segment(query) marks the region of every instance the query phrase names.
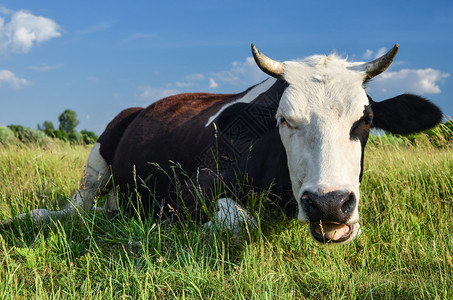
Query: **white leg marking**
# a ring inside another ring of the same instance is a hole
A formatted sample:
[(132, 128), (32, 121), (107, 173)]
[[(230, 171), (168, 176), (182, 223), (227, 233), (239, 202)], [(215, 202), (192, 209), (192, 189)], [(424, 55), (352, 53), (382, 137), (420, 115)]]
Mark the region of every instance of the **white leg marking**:
[(239, 235), (244, 229), (248, 229), (252, 230), (257, 227), (257, 223), (253, 216), (249, 215), (247, 211), (241, 206), (236, 202), (231, 199), (227, 198), (222, 198), (218, 200), (218, 211), (212, 220), (203, 225), (206, 228), (210, 228), (215, 225), (221, 228), (229, 229), (234, 235)]
[(97, 212), (95, 213), (106, 213), (108, 217), (111, 217), (115, 215), (119, 210), (117, 200), (117, 198), (114, 192), (113, 188), (109, 190), (108, 194), (107, 199), (103, 207), (96, 207), (92, 208)]
[(90, 211), (93, 206), (95, 197), (99, 196), (107, 184), (111, 173), (107, 164), (100, 154), (100, 143), (96, 143), (90, 153), (87, 162), (85, 170), (78, 189), (72, 198), (74, 202), (67, 208), (81, 208), (86, 211)]
[(31, 211), (28, 213), (23, 213), (15, 217), (4, 222), (4, 224), (8, 224), (13, 222), (13, 220), (18, 220), (23, 221), (27, 219), (28, 217), (34, 223), (38, 224), (42, 224), (52, 219), (55, 220), (61, 219), (70, 214), (70, 212), (68, 209), (64, 209), (60, 211), (50, 211), (46, 209), (38, 209)]
[(110, 189), (108, 195), (107, 199), (104, 206), (105, 210), (109, 213), (113, 213), (119, 210), (116, 196), (113, 189)]
[(38, 209), (31, 211), (28, 213), (23, 213), (14, 218), (14, 219), (25, 220), (28, 216), (33, 223), (41, 224), (49, 220), (50, 218), (50, 212), (46, 209)]

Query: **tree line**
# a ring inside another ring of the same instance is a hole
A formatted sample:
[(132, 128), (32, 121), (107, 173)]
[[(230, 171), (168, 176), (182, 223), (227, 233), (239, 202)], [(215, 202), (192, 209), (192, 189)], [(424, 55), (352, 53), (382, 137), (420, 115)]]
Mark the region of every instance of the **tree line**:
[(0, 127), (0, 142), (6, 143), (13, 142), (17, 139), (21, 142), (27, 143), (31, 142), (36, 143), (45, 143), (46, 138), (52, 138), (70, 142), (74, 144), (92, 144), (99, 138), (93, 131), (83, 130), (77, 133), (76, 128), (80, 122), (78, 121), (76, 112), (70, 109), (67, 109), (58, 116), (59, 125), (56, 129), (51, 121), (45, 121), (41, 124), (37, 124), (37, 130), (32, 129), (21, 125), (9, 125), (5, 127)]
[[(66, 141), (75, 144), (92, 144), (99, 138), (94, 132), (86, 130), (82, 130), (78, 133), (75, 129), (80, 122), (77, 118), (77, 114), (72, 109), (67, 109), (58, 116), (59, 125), (56, 129), (51, 121), (45, 121), (41, 124), (37, 124), (37, 130), (32, 129), (19, 125), (9, 125), (5, 127), (0, 126), (0, 143), (13, 143), (17, 141), (25, 143), (31, 143), (44, 144), (51, 138)], [(397, 145), (416, 145), (425, 141), (439, 147), (448, 146), (453, 147), (453, 120), (450, 119), (433, 128), (420, 133), (407, 136), (400, 136), (396, 135), (372, 132), (370, 139), (370, 143), (380, 143), (384, 141), (381, 137), (385, 136), (385, 143)]]

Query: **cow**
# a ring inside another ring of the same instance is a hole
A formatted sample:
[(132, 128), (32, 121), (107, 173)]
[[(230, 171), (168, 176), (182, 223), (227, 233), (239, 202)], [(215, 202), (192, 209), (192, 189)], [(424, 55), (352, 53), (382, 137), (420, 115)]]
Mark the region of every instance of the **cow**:
[(429, 129), (441, 121), (442, 113), (438, 107), (420, 96), (405, 94), (376, 103), (365, 91), (364, 84), (388, 68), (399, 50), (398, 43), (384, 55), (370, 62), (350, 62), (334, 54), (310, 56), (302, 60), (281, 62), (273, 60), (262, 53), (252, 44), (252, 53), (258, 67), (271, 77), (239, 94), (188, 93), (171, 96), (158, 101), (145, 108), (129, 108), (118, 114), (108, 125), (91, 150), (80, 185), (67, 207), (59, 211), (40, 209), (15, 217), (21, 219), (27, 216), (38, 222), (70, 215), (77, 211), (91, 211), (98, 196), (107, 195), (104, 210), (111, 215), (121, 209), (127, 211), (135, 210), (146, 216), (170, 219), (192, 219), (208, 227), (222, 223), (232, 231), (242, 224), (254, 226), (257, 221), (246, 211), (247, 203), (240, 203), (233, 189), (245, 180), (248, 188), (270, 191), (269, 196), (289, 216), (309, 225), (309, 233), (316, 242), (348, 243), (360, 234), (359, 216), (360, 184), (362, 179), (364, 152), (370, 131), (374, 128), (405, 135)]

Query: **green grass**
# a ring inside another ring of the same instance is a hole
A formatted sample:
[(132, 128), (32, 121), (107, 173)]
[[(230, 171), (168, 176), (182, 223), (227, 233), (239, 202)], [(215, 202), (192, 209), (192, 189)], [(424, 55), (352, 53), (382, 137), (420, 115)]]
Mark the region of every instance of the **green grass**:
[[(417, 146), (396, 146), (374, 139), (366, 153), (366, 169), (361, 188), (361, 215), (362, 237), (345, 246), (324, 246), (316, 244), (309, 236), (307, 227), (268, 211), (269, 206), (259, 204), (265, 196), (257, 194), (249, 195), (259, 201), (252, 209), (259, 222), (259, 229), (255, 235), (240, 242), (223, 232), (206, 232), (199, 225), (171, 226), (164, 224), (158, 226), (151, 220), (118, 216), (112, 221), (101, 215), (93, 215), (83, 220), (76, 219), (35, 228), (24, 226), (13, 232), (0, 232), (0, 299), (31, 298), (67, 298), (184, 299), (393, 299), (453, 299), (453, 151), (447, 146), (439, 148), (423, 143)], [(44, 148), (33, 146), (0, 146), (0, 220), (32, 209), (46, 207), (54, 209), (64, 205), (75, 191), (90, 149), (82, 146), (71, 146), (61, 143), (48, 145)]]

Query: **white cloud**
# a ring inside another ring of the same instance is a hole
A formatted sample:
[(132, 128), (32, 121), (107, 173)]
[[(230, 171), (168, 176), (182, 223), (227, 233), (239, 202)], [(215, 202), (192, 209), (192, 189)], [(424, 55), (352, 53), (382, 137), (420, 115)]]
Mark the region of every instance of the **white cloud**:
[(233, 85), (248, 86), (257, 83), (265, 79), (268, 76), (262, 72), (256, 64), (252, 57), (247, 57), (245, 61), (241, 62), (235, 61), (232, 63), (232, 67), (228, 70), (214, 73), (211, 74), (213, 79), (218, 83), (235, 84)]
[(54, 38), (61, 36), (60, 27), (56, 22), (51, 19), (40, 16), (36, 16), (26, 11), (20, 11), (13, 13), (9, 23), (5, 23), (4, 19), (0, 17), (0, 53), (7, 53), (11, 52), (16, 53), (28, 53), (32, 47), (36, 45)]
[(384, 48), (380, 48), (377, 52), (374, 57), (376, 59), (384, 55), (385, 53), (386, 55), (387, 49), (388, 48), (382, 47)]
[(140, 98), (144, 100), (151, 101), (155, 101), (171, 95), (178, 94), (179, 92), (178, 90), (169, 88), (157, 88), (149, 86), (141, 86), (143, 87), (139, 87), (140, 92), (139, 97)]
[(249, 57), (242, 61), (234, 61), (229, 69), (223, 71), (204, 73), (192, 73), (185, 76), (183, 81), (179, 81), (170, 84), (166, 84), (164, 88), (156, 88), (148, 86), (138, 88), (142, 91), (140, 93), (140, 98), (145, 98), (155, 100), (181, 92), (179, 89), (183, 90), (187, 88), (203, 90), (210, 89), (218, 89), (221, 85), (226, 86), (235, 86), (241, 88), (246, 88), (263, 80), (267, 77), (257, 66), (253, 58)]
[(63, 67), (65, 65), (61, 64), (53, 65), (41, 64), (43, 65), (30, 66), (29, 69), (37, 71), (44, 72), (56, 70)]
[(0, 13), (6, 15), (13, 13), (13, 11), (1, 5), (0, 6)]
[(364, 59), (368, 60), (372, 58), (374, 59), (378, 58), (382, 56), (387, 53), (387, 48), (383, 47), (381, 48), (379, 48), (375, 53), (373, 50), (367, 49), (363, 55), (362, 56)]
[(15, 89), (19, 89), (25, 86), (30, 84), (30, 82), (25, 79), (17, 77), (14, 73), (8, 70), (0, 70), (0, 85), (1, 87), (2, 83), (6, 83), (8, 84)]
[(367, 60), (371, 58), (372, 57), (373, 51), (368, 49), (367, 49), (365, 53), (364, 53), (362, 57), (365, 59), (367, 59)]
[(386, 95), (394, 95), (409, 92), (407, 93), (426, 94), (435, 94), (442, 93), (439, 84), (443, 82), (445, 78), (449, 77), (450, 73), (442, 73), (441, 71), (430, 68), (425, 69), (403, 69), (399, 71), (390, 72), (388, 71), (383, 73), (374, 79), (369, 85), (368, 91), (379, 92)]
[(219, 86), (217, 82), (212, 78), (210, 78), (209, 81), (209, 87), (212, 88), (217, 88)]

